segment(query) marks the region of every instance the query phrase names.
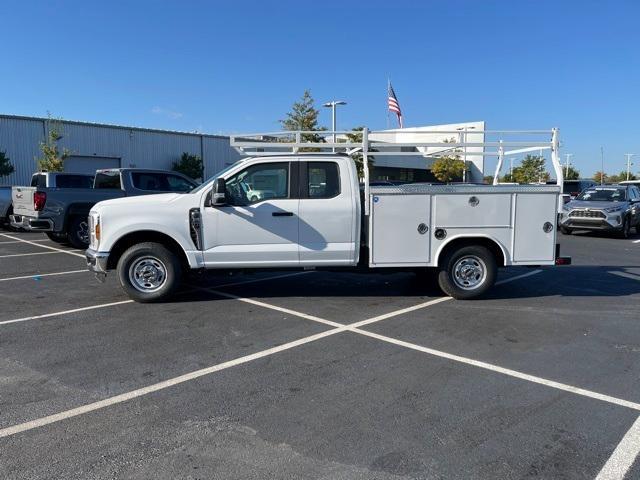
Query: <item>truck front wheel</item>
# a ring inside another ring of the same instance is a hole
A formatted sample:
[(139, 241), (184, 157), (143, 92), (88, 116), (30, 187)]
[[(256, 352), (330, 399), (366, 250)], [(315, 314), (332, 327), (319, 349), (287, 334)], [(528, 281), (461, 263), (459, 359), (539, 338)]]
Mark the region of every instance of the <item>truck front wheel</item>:
[(159, 243), (147, 242), (134, 245), (125, 251), (119, 259), (117, 267), (118, 278), (123, 289), (128, 296), (135, 301), (145, 303), (165, 300), (174, 292), (179, 285), (182, 274), (181, 264), (175, 254)]
[(453, 251), (446, 255), (439, 269), (438, 278), (438, 283), (443, 292), (456, 299), (470, 299), (481, 295), (491, 288), (495, 282), (497, 274), (496, 258), (486, 247), (479, 246), (466, 246)]

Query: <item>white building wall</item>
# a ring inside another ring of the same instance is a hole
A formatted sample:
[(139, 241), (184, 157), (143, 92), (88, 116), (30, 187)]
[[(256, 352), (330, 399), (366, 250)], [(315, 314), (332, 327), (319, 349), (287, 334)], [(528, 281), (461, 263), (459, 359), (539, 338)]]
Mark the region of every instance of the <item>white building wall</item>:
[[(446, 140), (464, 141), (468, 143), (479, 143), (484, 142), (485, 121), (468, 122), (387, 130), (370, 134), (369, 138), (373, 140), (391, 143), (442, 143), (443, 147), (422, 147), (417, 149), (425, 154), (433, 153), (447, 148)], [(420, 155), (378, 156), (374, 152), (375, 166), (384, 167), (426, 169), (430, 168), (435, 158)], [(482, 182), (484, 167), (484, 157), (480, 155), (473, 155), (473, 152), (483, 152), (483, 147), (467, 147), (465, 157), (470, 166), (468, 182)], [(440, 132), (459, 132), (457, 133), (438, 133)]]
[[(62, 139), (58, 142), (59, 147), (68, 149), (74, 159), (73, 165), (81, 165), (83, 159), (98, 167), (102, 161), (105, 165), (99, 168), (109, 168), (113, 166), (144, 168), (171, 169), (173, 162), (178, 161), (183, 152), (199, 155), (203, 160), (206, 179), (241, 157), (237, 150), (230, 147), (228, 137), (191, 133), (159, 130), (68, 121), (61, 121)], [(0, 151), (5, 151), (16, 170), (11, 176), (0, 179), (1, 184), (17, 185), (29, 183), (33, 172), (37, 169), (36, 158), (40, 156), (39, 144), (46, 139), (48, 124), (47, 119), (40, 118), (0, 115)]]

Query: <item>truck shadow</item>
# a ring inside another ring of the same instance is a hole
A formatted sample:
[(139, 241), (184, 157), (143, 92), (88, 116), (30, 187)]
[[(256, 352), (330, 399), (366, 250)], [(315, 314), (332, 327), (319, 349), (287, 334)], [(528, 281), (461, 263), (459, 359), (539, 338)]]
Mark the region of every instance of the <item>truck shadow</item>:
[[(267, 280), (265, 277), (290, 274), (295, 272), (272, 272), (227, 276), (208, 272), (186, 280), (187, 285), (221, 291), (243, 297), (258, 298), (289, 298), (298, 297), (314, 299), (326, 299), (342, 297), (367, 298), (413, 297), (418, 298), (443, 296), (434, 276), (420, 276), (410, 272), (386, 274), (373, 273), (361, 274), (346, 272), (319, 271), (306, 274)], [(553, 268), (543, 268), (541, 273), (494, 286), (489, 292), (475, 301), (509, 299), (524, 299), (554, 297), (623, 297), (640, 294), (640, 266), (572, 266)], [(199, 301), (208, 301), (225, 298), (211, 291), (198, 290), (175, 296), (172, 302)], [(532, 272), (530, 268), (514, 267), (501, 270), (498, 281)], [(236, 285), (224, 286), (231, 283)]]

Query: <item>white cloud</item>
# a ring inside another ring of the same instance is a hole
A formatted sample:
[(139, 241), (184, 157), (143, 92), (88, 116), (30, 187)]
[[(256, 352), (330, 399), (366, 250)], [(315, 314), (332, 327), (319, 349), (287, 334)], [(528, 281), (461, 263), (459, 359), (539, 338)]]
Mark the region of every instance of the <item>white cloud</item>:
[(183, 117), (183, 113), (163, 108), (159, 106), (155, 106), (151, 109), (151, 113), (158, 115), (166, 116), (167, 117), (173, 119), (178, 119)]

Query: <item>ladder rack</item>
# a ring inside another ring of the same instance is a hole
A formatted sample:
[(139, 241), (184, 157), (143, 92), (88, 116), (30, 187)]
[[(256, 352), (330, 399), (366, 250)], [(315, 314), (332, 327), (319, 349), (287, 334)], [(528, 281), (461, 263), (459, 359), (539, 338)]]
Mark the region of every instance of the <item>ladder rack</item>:
[[(493, 184), (497, 184), (505, 157), (525, 153), (549, 150), (558, 185), (562, 188), (563, 182), (563, 171), (560, 164), (559, 147), (559, 130), (555, 128), (548, 130), (521, 130), (509, 131), (487, 130), (433, 130), (407, 129), (372, 131), (365, 128), (361, 131), (284, 131), (237, 135), (230, 136), (230, 145), (251, 156), (288, 155), (311, 149), (323, 153), (362, 154), (363, 162), (365, 198), (369, 198), (369, 156), (422, 156), (426, 158), (436, 158), (444, 156), (458, 156), (466, 161), (467, 157), (497, 157), (498, 161), (494, 175)], [(466, 142), (468, 134), (476, 137), (481, 134), (484, 141)], [(361, 141), (350, 141), (346, 135), (361, 137)], [(365, 205), (365, 214), (369, 215), (369, 201)], [(411, 137), (411, 141), (399, 141), (404, 137)], [(413, 148), (413, 151), (402, 151), (401, 148)], [(338, 136), (345, 141), (332, 141)]]

